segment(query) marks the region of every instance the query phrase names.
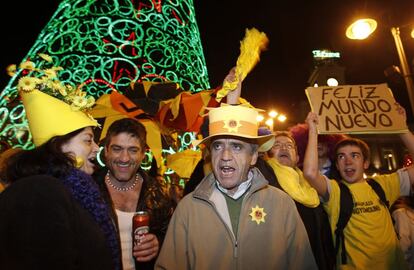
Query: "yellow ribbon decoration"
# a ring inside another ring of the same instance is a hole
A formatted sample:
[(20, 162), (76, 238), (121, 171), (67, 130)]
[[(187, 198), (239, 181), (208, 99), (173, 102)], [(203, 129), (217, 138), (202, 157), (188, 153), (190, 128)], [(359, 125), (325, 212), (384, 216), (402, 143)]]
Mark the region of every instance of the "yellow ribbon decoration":
[(319, 198), (317, 192), (307, 181), (304, 177), (302, 171), (297, 168), (293, 168), (280, 164), (275, 158), (271, 158), (266, 160), (271, 167), (274, 171), (280, 185), (286, 193), (288, 193), (292, 198), (294, 200), (308, 207), (313, 208), (317, 207), (320, 203)]
[(239, 82), (244, 80), (247, 75), (253, 68), (257, 64), (260, 59), (260, 51), (267, 49), (268, 39), (264, 32), (260, 32), (255, 28), (250, 29), (246, 29), (246, 33), (244, 38), (241, 42), (240, 50), (240, 54), (237, 61), (235, 73), (237, 78), (231, 82), (225, 81), (221, 89), (217, 92), (216, 99), (219, 103), (222, 98), (226, 96), (228, 92), (234, 90)]
[(177, 152), (168, 156), (167, 157), (167, 167), (175, 171), (177, 175), (178, 175), (183, 178), (190, 178), (191, 175), (199, 161), (201, 160), (202, 156), (200, 151), (195, 151), (190, 149), (186, 149), (186, 150), (179, 152)]

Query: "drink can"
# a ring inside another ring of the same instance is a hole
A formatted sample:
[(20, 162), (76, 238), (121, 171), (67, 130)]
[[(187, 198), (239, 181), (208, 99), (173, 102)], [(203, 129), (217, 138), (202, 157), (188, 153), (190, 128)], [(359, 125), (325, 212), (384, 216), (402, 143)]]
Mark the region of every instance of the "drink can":
[(133, 222), (133, 240), (134, 246), (140, 243), (141, 238), (146, 234), (149, 232), (149, 215), (147, 211), (139, 211), (134, 214), (132, 222)]

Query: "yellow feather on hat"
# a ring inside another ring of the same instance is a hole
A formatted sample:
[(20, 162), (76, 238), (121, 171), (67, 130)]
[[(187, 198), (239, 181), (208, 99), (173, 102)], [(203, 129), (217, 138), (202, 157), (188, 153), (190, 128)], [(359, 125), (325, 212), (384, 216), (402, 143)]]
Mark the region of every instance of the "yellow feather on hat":
[(260, 59), (260, 52), (266, 49), (268, 42), (268, 38), (264, 32), (260, 32), (255, 28), (250, 29), (246, 29), (246, 33), (244, 38), (241, 42), (240, 50), (240, 54), (237, 61), (235, 75), (236, 73), (236, 78), (233, 82), (225, 81), (221, 89), (217, 92), (216, 99), (219, 103), (222, 98), (226, 96), (229, 91), (234, 90), (239, 82), (244, 80), (247, 75), (253, 68), (257, 64)]

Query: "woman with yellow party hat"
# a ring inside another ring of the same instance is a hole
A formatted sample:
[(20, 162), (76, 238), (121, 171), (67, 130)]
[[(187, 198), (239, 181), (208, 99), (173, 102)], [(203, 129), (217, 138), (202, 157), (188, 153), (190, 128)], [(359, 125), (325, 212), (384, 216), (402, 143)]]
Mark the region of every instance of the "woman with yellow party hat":
[(55, 77), (59, 68), (44, 70), (35, 69), (31, 62), (27, 62), (22, 66), (35, 75), (23, 77), (18, 84), (19, 93), (22, 99), (32, 137), (36, 146), (33, 150), (20, 151), (15, 155), (6, 170), (7, 187), (0, 195), (0, 269), (122, 269), (119, 244), (116, 229), (97, 186), (90, 176), (94, 170), (94, 163), (98, 148), (94, 140), (94, 128), (99, 124), (84, 111), (93, 105), (94, 100), (78, 89), (64, 85)]

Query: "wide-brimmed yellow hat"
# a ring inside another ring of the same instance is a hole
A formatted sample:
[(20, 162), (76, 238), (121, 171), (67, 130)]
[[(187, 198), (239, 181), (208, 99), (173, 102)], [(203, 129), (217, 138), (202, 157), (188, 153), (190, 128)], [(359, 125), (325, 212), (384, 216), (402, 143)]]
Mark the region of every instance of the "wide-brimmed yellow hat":
[(56, 98), (38, 90), (33, 90), (28, 92), (20, 91), (22, 99), (33, 140), (35, 145), (39, 146), (46, 142), (54, 136), (61, 136), (82, 128), (90, 126), (96, 127), (99, 124), (92, 117), (81, 111), (73, 110), (70, 105)]
[(218, 136), (228, 135), (229, 136), (251, 139), (259, 145), (258, 152), (264, 152), (269, 150), (273, 146), (274, 140), (274, 134), (270, 134), (262, 136), (258, 136), (258, 123), (257, 119), (258, 113), (256, 109), (241, 105), (236, 106), (226, 105), (210, 109), (208, 114), (209, 120), (209, 136), (200, 141), (193, 142), (195, 145), (200, 144), (209, 145), (212, 139)]

